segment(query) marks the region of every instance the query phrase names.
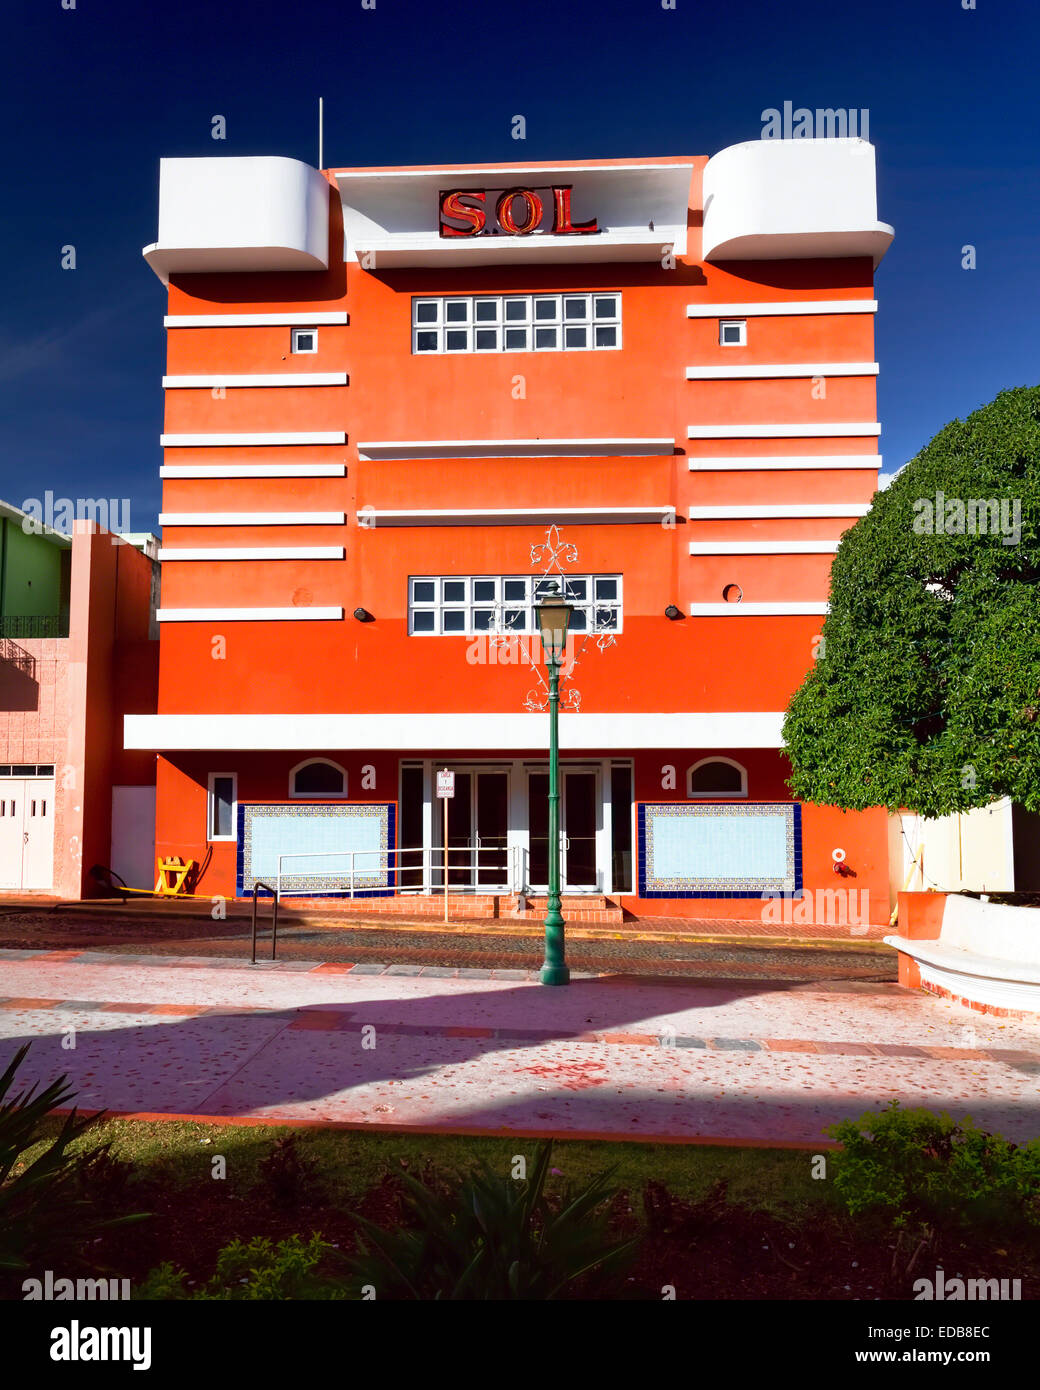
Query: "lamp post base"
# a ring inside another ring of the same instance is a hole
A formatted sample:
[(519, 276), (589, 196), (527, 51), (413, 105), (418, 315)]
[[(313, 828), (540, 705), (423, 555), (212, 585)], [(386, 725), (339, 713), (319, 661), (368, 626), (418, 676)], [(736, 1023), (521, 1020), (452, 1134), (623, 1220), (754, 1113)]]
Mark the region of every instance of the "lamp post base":
[(540, 984), (553, 986), (570, 984), (570, 973), (567, 965), (554, 965), (547, 962), (542, 965), (540, 976)]

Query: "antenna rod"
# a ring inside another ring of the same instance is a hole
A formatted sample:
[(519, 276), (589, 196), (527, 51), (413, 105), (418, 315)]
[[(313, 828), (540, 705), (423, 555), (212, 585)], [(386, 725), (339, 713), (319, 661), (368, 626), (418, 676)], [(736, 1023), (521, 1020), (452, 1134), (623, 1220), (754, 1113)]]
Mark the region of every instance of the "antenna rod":
[(320, 171), (324, 166), (323, 147), (323, 98), (319, 96), (319, 112), (318, 123), (319, 127), (318, 138), (318, 167)]

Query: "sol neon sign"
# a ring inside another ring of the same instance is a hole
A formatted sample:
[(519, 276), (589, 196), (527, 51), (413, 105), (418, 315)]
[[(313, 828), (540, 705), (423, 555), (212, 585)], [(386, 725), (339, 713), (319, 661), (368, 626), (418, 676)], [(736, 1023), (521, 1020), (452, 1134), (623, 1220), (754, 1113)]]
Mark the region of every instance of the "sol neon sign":
[[(440, 194), (440, 236), (445, 237), (466, 237), (503, 234), (518, 236), (529, 235), (543, 228), (546, 215), (546, 199), (541, 195), (551, 193), (552, 209), (552, 226), (544, 229), (554, 235), (588, 235), (600, 232), (596, 219), (581, 223), (573, 222), (571, 212), (571, 185), (546, 188), (516, 187), (503, 190), (454, 190)], [(494, 224), (488, 225), (488, 193), (498, 193), (494, 206)]]

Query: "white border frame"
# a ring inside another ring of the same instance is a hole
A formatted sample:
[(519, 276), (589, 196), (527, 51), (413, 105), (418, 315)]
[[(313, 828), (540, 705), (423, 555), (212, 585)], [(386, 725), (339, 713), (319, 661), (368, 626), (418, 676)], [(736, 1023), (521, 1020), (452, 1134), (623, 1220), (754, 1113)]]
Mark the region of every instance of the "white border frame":
[[(330, 758), (317, 756), (306, 758), (290, 769), (288, 780), (288, 796), (293, 801), (348, 800), (348, 770)], [(303, 768), (317, 764), (330, 766), (341, 772), (343, 779), (343, 791), (338, 793), (326, 792), (319, 793), (294, 791), (294, 784), (296, 776)]]
[[(237, 821), (238, 797), (237, 772), (229, 771), (215, 771), (207, 774), (206, 834), (206, 843), (218, 843), (237, 842)], [(228, 835), (212, 835), (214, 802), (214, 783), (217, 778), (231, 778), (233, 792), (231, 810), (232, 833)]]
[[(700, 759), (688, 768), (686, 774), (686, 795), (688, 800), (711, 802), (722, 799), (731, 800), (748, 799), (748, 776), (746, 767), (735, 760), (725, 756), (716, 754)], [(716, 791), (694, 792), (691, 786), (693, 775), (698, 769), (712, 763), (720, 763), (738, 770), (741, 776), (741, 787), (739, 791)]]

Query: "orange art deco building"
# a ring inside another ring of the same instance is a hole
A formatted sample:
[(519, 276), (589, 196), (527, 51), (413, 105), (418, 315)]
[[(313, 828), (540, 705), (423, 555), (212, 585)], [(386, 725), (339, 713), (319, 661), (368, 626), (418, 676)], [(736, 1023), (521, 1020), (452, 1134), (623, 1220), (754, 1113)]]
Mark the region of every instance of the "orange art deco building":
[(241, 896), (259, 879), (301, 897), (428, 895), (443, 890), (443, 829), (435, 773), (456, 772), (448, 829), (451, 890), (506, 914), (547, 887), (547, 717), (534, 606), (554, 576), (575, 604), (573, 664), (564, 682), (561, 727), (564, 894), (652, 915), (758, 917), (763, 894), (833, 888), (836, 848), (879, 922), (889, 912), (887, 816), (793, 803), (781, 743), (782, 712), (815, 656), (840, 534), (868, 509), (879, 470), (873, 273), (893, 234), (877, 217), (874, 149), (861, 140), (752, 141), (707, 157), (319, 170), (285, 157), (173, 159), (161, 163), (158, 241), (143, 253), (168, 289), (159, 713), (126, 718), (126, 747), (158, 753), (156, 852), (196, 859), (199, 892)]

